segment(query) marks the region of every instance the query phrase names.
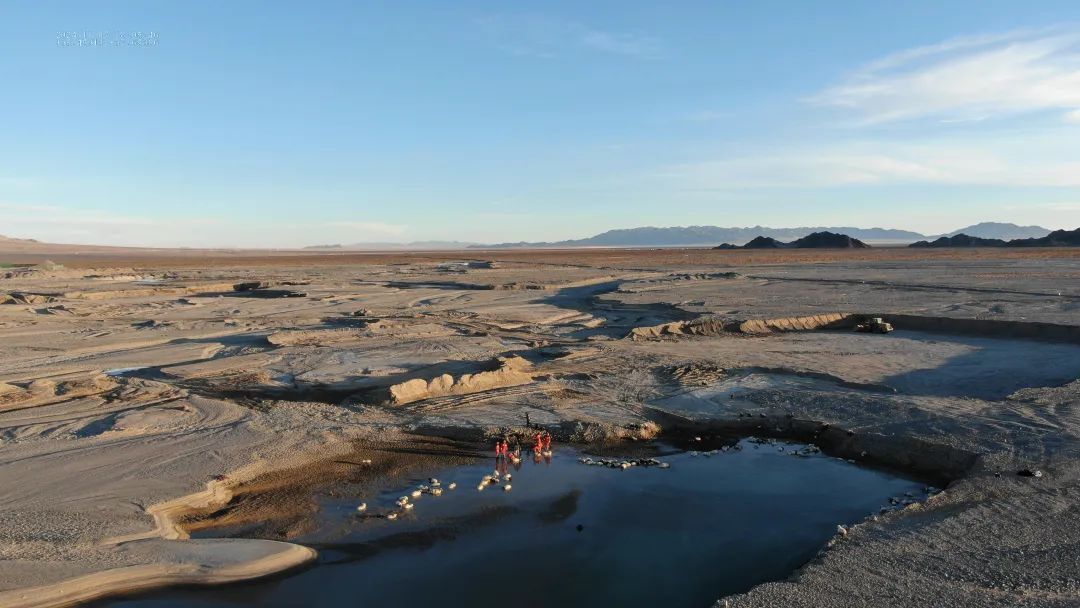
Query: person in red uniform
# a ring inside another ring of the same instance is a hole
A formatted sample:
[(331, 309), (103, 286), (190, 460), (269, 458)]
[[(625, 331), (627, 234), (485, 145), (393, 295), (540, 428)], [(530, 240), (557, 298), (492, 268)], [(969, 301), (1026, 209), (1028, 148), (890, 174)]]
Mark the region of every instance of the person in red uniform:
[(552, 437), (550, 433), (545, 433), (543, 440), (543, 448), (545, 452), (550, 452), (551, 450)]

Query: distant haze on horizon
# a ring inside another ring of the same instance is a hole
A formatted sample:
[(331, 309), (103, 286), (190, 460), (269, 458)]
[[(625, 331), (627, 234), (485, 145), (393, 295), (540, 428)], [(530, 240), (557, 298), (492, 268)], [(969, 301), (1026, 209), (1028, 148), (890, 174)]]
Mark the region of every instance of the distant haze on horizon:
[(485, 243), (579, 239), (611, 230), (647, 226), (844, 226), (896, 228), (934, 236), (982, 221), (1071, 229), (1080, 226), (1080, 3), (1058, 0), (1029, 4), (999, 1), (909, 2), (894, 7), (852, 0), (819, 4), (772, 1), (749, 3), (686, 2), (676, 11), (659, 4), (613, 2), (513, 4), (474, 1), (385, 4), (246, 2), (6, 2), (0, 10), (0, 67), (8, 85), (0, 99), (0, 234), (49, 242), (166, 247), (301, 247), (321, 244), (449, 240)]

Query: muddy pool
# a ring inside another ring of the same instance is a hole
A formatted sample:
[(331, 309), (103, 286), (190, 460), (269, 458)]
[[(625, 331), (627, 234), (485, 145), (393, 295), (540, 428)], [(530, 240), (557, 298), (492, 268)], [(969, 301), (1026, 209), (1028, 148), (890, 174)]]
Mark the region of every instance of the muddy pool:
[[(762, 582), (783, 579), (816, 555), (838, 532), (838, 525), (849, 526), (881, 511), (924, 499), (931, 489), (916, 481), (821, 454), (802, 444), (745, 439), (725, 446), (690, 443), (695, 451), (664, 445), (653, 457), (666, 465), (615, 467), (583, 463), (584, 454), (557, 446), (550, 458), (527, 455), (517, 464), (494, 461), (430, 472), (376, 496), (322, 499), (317, 532), (296, 541), (319, 549), (319, 559), (313, 567), (268, 580), (218, 587), (176, 589), (98, 604), (115, 608), (231, 607), (248, 606), (562, 606), (709, 606), (720, 597), (745, 591)], [(477, 486), (498, 470), (499, 482)], [(432, 495), (432, 478), (438, 479), (441, 495)], [(406, 509), (396, 504), (406, 495), (413, 507)]]

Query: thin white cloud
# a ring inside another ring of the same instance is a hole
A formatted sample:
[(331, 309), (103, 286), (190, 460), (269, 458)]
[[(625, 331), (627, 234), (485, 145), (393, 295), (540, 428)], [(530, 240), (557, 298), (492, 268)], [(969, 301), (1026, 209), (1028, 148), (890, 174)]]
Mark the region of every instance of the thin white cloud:
[(1025, 187), (1080, 187), (1080, 149), (1070, 152), (1036, 137), (1032, 140), (934, 141), (917, 144), (903, 144), (888, 142), (860, 142), (801, 148), (777, 153), (762, 153), (733, 158), (725, 158), (668, 167), (658, 172), (659, 177), (684, 189), (795, 188), (889, 184), (991, 185)]
[[(51, 205), (0, 202), (0, 217), (6, 225), (72, 226), (134, 226), (171, 225), (176, 224), (174, 220), (159, 220), (141, 216), (123, 215), (91, 209), (80, 209)], [(197, 223), (201, 220), (187, 219), (181, 223)]]
[(586, 50), (600, 53), (633, 57), (653, 57), (659, 54), (661, 46), (657, 38), (637, 33), (603, 30), (579, 22), (529, 16), (501, 17), (476, 18), (475, 22), (484, 36), (503, 51), (518, 55), (546, 58), (558, 57), (572, 51)]
[(63, 210), (63, 208), (51, 205), (29, 204), (4, 202), (0, 202), (0, 211), (27, 212), (50, 212)]
[(1039, 30), (1028, 30), (951, 39), (938, 44), (906, 50), (869, 63), (841, 82), (810, 98), (813, 103), (846, 109), (854, 113), (862, 123), (871, 124), (925, 118), (953, 121), (970, 121), (1044, 111), (1060, 111), (1068, 119), (1075, 119), (1080, 109), (1080, 26), (1071, 25)]
[(22, 238), (32, 238), (47, 242), (122, 245), (156, 246), (161, 245), (185, 245), (218, 228), (219, 221), (213, 218), (197, 217), (155, 217), (139, 215), (128, 215), (100, 210), (48, 204), (12, 202), (0, 202), (0, 234)]
[(58, 205), (14, 202), (0, 202), (0, 234), (49, 242), (144, 246), (259, 247), (296, 247), (329, 242), (353, 243), (368, 240), (397, 240), (409, 230), (404, 226), (375, 221), (337, 221), (299, 220), (295, 218), (233, 219), (206, 217), (169, 217), (154, 215), (128, 215), (100, 210)]

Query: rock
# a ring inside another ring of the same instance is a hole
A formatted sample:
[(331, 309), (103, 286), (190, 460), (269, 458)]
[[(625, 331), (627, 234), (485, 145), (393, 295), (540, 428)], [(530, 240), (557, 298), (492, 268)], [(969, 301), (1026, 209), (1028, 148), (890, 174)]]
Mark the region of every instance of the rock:
[(533, 376), (531, 372), (531, 363), (521, 357), (512, 356), (495, 359), (496, 369), (461, 375), (456, 378), (449, 374), (443, 374), (429, 380), (417, 378), (390, 386), (388, 390), (388, 402), (395, 405), (400, 405), (439, 396), (469, 394), (503, 387), (524, 385), (533, 382)]
[(55, 297), (45, 294), (38, 294), (22, 292), (12, 292), (7, 294), (0, 294), (0, 304), (48, 304), (56, 301)]
[(666, 337), (689, 335), (704, 336), (716, 336), (723, 335), (725, 331), (724, 319), (711, 315), (706, 315), (689, 321), (678, 321), (651, 326), (634, 327), (626, 337), (635, 341), (660, 339)]

